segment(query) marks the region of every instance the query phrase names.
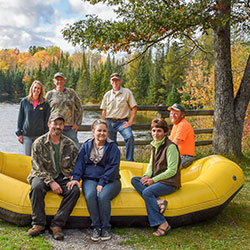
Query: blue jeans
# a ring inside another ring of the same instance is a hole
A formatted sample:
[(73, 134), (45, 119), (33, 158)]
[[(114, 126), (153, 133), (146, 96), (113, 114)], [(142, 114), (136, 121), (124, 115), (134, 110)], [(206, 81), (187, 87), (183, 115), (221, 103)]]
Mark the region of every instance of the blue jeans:
[(157, 199), (158, 201), (160, 196), (166, 195), (172, 193), (177, 189), (176, 187), (165, 184), (160, 183), (158, 182), (148, 186), (143, 185), (140, 181), (142, 177), (133, 177), (131, 181), (132, 184), (140, 195), (144, 199), (146, 206), (149, 222), (151, 227), (159, 225), (167, 221), (166, 220), (164, 216), (164, 215), (160, 213), (160, 209), (157, 203)]
[(193, 161), (194, 157), (195, 156), (184, 155), (179, 156), (181, 157), (181, 166), (183, 167), (184, 166), (185, 168), (185, 165), (192, 161)]
[(119, 132), (124, 139), (125, 140), (126, 152), (126, 160), (129, 161), (134, 161), (134, 138), (131, 127), (123, 128), (123, 123), (126, 121), (128, 121), (128, 119), (119, 120), (117, 121), (112, 121), (112, 120), (107, 118), (106, 120), (108, 124), (108, 135), (109, 139), (113, 140), (113, 141), (117, 142), (117, 132)]
[(28, 137), (30, 136), (23, 136), (23, 151), (25, 155), (31, 156), (31, 151), (33, 142), (40, 136)]
[(74, 129), (71, 129), (67, 130), (63, 130), (63, 134), (73, 140), (78, 148), (80, 148), (80, 145), (78, 140), (76, 131)]
[(110, 231), (111, 227), (110, 223), (111, 209), (111, 200), (115, 198), (119, 193), (121, 189), (121, 184), (120, 180), (116, 180), (105, 185), (104, 186), (98, 197), (97, 198), (97, 193), (96, 188), (98, 184), (99, 183), (95, 180), (85, 179), (82, 186), (83, 191), (92, 223), (92, 227), (98, 229), (104, 229)]

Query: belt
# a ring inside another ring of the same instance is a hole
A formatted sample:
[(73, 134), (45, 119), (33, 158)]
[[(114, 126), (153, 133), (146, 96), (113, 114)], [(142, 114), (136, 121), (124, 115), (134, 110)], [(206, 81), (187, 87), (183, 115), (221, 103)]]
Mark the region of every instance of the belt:
[(128, 119), (127, 116), (126, 118), (120, 119), (107, 118), (107, 119), (112, 121), (113, 122), (121, 121), (124, 120)]
[(73, 129), (72, 128), (72, 126), (65, 126), (63, 130), (66, 131)]

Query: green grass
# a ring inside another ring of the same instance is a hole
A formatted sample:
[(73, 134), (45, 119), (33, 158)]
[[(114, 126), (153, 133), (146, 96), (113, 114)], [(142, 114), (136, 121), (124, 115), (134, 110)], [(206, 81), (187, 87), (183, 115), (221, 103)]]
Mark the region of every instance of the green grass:
[[(240, 165), (245, 175), (245, 183), (243, 187), (230, 203), (224, 208), (220, 214), (212, 219), (196, 224), (172, 229), (167, 236), (157, 238), (152, 236), (153, 229), (149, 228), (117, 228), (113, 229), (114, 232), (121, 235), (125, 235), (130, 238), (121, 244), (123, 244), (137, 250), (141, 249), (145, 250), (150, 249), (157, 249), (161, 250), (168, 249), (174, 249), (197, 250), (202, 249), (221, 250), (236, 249), (234, 250), (246, 249), (250, 249), (250, 191), (250, 157), (246, 156), (239, 159), (230, 158)], [(201, 157), (205, 155), (201, 153), (197, 155)]]
[[(243, 170), (245, 175), (245, 183), (243, 187), (230, 203), (222, 211), (219, 215), (207, 221), (192, 225), (172, 229), (167, 236), (157, 238), (152, 236), (153, 229), (148, 227), (144, 228), (113, 228), (113, 232), (120, 235), (125, 236), (126, 240), (122, 244), (132, 249), (143, 250), (151, 249), (160, 250), (168, 249), (203, 250), (215, 250), (250, 249), (250, 177), (250, 153), (248, 156), (238, 159), (230, 158), (239, 164)], [(46, 250), (53, 249), (50, 243), (47, 242), (43, 236), (40, 236), (32, 238), (27, 235), (28, 227), (19, 227), (0, 220), (0, 249), (7, 250), (13, 249), (28, 250)], [(197, 155), (200, 157), (204, 156), (204, 152)]]
[(4, 220), (0, 220), (0, 249), (3, 250), (10, 250), (14, 249), (23, 250), (48, 250), (52, 249), (52, 247), (50, 243), (46, 241), (44, 237), (43, 236), (33, 237), (35, 238), (31, 237), (27, 234), (28, 227), (19, 227), (15, 226), (3, 221)]

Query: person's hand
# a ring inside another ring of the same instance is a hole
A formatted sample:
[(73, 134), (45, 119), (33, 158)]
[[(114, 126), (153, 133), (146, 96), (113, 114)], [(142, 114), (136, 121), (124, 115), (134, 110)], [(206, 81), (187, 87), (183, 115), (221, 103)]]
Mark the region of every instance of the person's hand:
[(53, 192), (57, 194), (61, 194), (62, 192), (62, 190), (60, 186), (57, 182), (53, 181), (49, 183), (49, 185), (52, 191)]
[(151, 178), (149, 176), (145, 176), (141, 178), (140, 182), (144, 185), (145, 185), (145, 184), (147, 180), (147, 179)]
[(78, 186), (79, 190), (80, 188), (80, 182), (79, 182), (76, 180), (71, 180), (71, 181), (67, 183), (67, 187), (70, 191), (75, 185)]
[(22, 145), (23, 143), (23, 136), (21, 135), (19, 137), (18, 135), (18, 140)]
[(132, 122), (128, 121), (125, 121), (123, 124), (123, 128), (131, 127), (132, 126)]
[(143, 181), (141, 181), (142, 184), (146, 186), (149, 186), (155, 183), (153, 179), (148, 177), (149, 178), (142, 177), (144, 178)]
[(76, 125), (72, 125), (72, 129), (76, 131), (79, 129), (79, 126)]
[(99, 195), (102, 190), (103, 186), (99, 185), (98, 184), (96, 188), (97, 192), (97, 196), (99, 196)]

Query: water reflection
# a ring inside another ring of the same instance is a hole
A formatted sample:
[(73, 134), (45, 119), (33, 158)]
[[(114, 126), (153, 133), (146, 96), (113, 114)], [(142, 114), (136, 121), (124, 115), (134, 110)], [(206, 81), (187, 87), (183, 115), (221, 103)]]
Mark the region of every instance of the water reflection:
[[(0, 131), (0, 151), (5, 152), (15, 153), (22, 154), (22, 145), (18, 142), (16, 134), (15, 134), (17, 126), (17, 119), (19, 107), (19, 104), (3, 103), (0, 102), (0, 118), (2, 125)], [(101, 119), (101, 112), (85, 111), (83, 115), (83, 124), (90, 125), (96, 119)], [(141, 139), (150, 139), (151, 137), (149, 131), (134, 131), (135, 138)], [(78, 137), (80, 142), (83, 142), (92, 136), (92, 132), (79, 132)], [(151, 120), (138, 115), (136, 118), (136, 123), (149, 123), (150, 125)], [(123, 139), (118, 133), (118, 140), (123, 140)]]

